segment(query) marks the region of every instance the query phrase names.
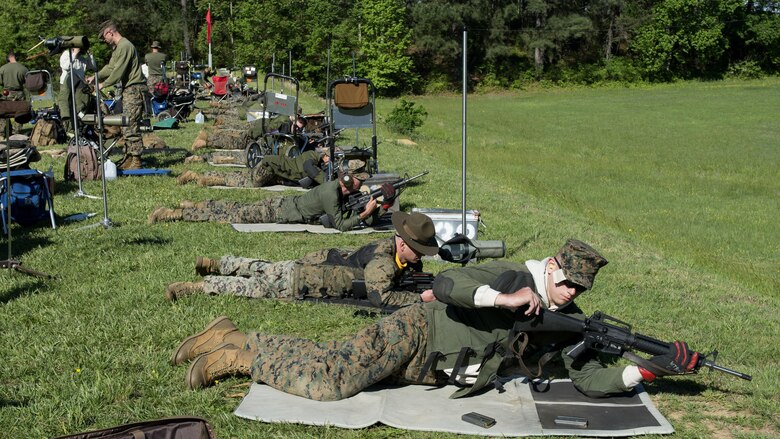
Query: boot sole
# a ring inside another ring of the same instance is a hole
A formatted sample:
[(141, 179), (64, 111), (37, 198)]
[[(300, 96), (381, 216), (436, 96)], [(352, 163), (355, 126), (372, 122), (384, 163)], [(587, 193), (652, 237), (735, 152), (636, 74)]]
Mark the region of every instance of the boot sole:
[(207, 332), (211, 330), (220, 323), (225, 320), (229, 320), (228, 316), (220, 316), (214, 320), (204, 329), (198, 333), (188, 337), (181, 343), (173, 353), (170, 361), (172, 365), (177, 366), (187, 361), (186, 357), (183, 361), (177, 361), (178, 354), (184, 350), (189, 343), (202, 335)]

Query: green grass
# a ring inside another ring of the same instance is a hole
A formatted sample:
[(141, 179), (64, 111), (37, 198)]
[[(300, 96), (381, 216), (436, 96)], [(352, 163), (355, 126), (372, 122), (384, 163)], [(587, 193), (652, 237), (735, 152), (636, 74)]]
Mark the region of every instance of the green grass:
[[(719, 349), (721, 364), (754, 375), (752, 383), (709, 371), (687, 378), (662, 379), (646, 387), (653, 400), (677, 429), (676, 437), (776, 437), (780, 432), (779, 377), (780, 248), (778, 159), (780, 79), (745, 82), (690, 83), (646, 88), (553, 90), (468, 97), (468, 208), (480, 210), (486, 225), (479, 238), (506, 240), (510, 260), (547, 257), (570, 236), (589, 242), (609, 259), (592, 292), (577, 300), (588, 313), (599, 309), (631, 323), (638, 332), (664, 339), (685, 339), (697, 350)], [(116, 227), (80, 230), (81, 224), (62, 224), (58, 229), (14, 227), (14, 253), (30, 268), (58, 275), (57, 281), (44, 281), (16, 274), (0, 273), (0, 354), (0, 430), (6, 438), (41, 438), (173, 415), (200, 415), (212, 421), (220, 437), (455, 437), (376, 427), (358, 431), (250, 422), (232, 416), (243, 380), (229, 380), (202, 392), (184, 391), (184, 368), (168, 366), (169, 354), (179, 341), (222, 313), (231, 316), (242, 329), (295, 334), (322, 340), (347, 336), (368, 322), (345, 308), (221, 297), (192, 297), (169, 305), (162, 294), (166, 283), (194, 279), (194, 257), (233, 254), (286, 260), (323, 247), (362, 245), (375, 237), (254, 234), (240, 234), (226, 225), (185, 223), (146, 225), (146, 216), (156, 205), (173, 205), (181, 199), (227, 198), (245, 200), (273, 195), (262, 191), (222, 190), (176, 185), (173, 177), (122, 178), (109, 184), (109, 215)], [(386, 170), (414, 173), (430, 168), (424, 182), (403, 193), (402, 207), (460, 208), (461, 113), (459, 96), (412, 97), (430, 113), (413, 147), (395, 143), (396, 136), (380, 127), (380, 166)], [(76, 185), (57, 181), (57, 213), (98, 212), (88, 225), (103, 217), (101, 201), (72, 197)], [(179, 130), (158, 133), (173, 148), (188, 148), (199, 127), (190, 123)], [(155, 155), (150, 162), (181, 172), (183, 152)], [(64, 161), (46, 158), (35, 167), (53, 167), (60, 178)], [(304, 111), (318, 111), (325, 106), (314, 98), (302, 97)], [(380, 99), (377, 104), (380, 118), (398, 103)], [(100, 182), (86, 182), (85, 192), (100, 194)], [(435, 273), (448, 266), (433, 263)]]

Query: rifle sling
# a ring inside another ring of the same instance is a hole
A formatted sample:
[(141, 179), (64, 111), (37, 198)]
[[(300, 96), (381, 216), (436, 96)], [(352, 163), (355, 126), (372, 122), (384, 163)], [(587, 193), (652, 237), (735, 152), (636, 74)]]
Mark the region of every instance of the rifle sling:
[(446, 356), (438, 351), (433, 351), (427, 358), (422, 367), (418, 376), (417, 381), (421, 383), (424, 382), (424, 378), (427, 373), (431, 370), (436, 370), (435, 365), (441, 360), (446, 360)]

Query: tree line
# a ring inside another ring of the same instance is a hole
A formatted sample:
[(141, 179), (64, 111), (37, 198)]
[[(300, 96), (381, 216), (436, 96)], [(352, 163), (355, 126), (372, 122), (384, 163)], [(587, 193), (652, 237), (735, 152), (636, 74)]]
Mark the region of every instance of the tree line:
[(145, 54), (153, 40), (159, 40), (173, 59), (189, 59), (196, 65), (207, 64), (206, 12), (210, 7), (212, 20), (212, 53), (215, 66), (234, 68), (254, 64), (258, 70), (289, 74), (324, 91), (327, 80), (351, 74), (371, 79), (382, 95), (458, 90), (462, 75), (462, 38), (466, 30), (469, 87), (517, 88), (538, 81), (566, 84), (588, 84), (609, 81), (671, 81), (679, 79), (716, 79), (730, 76), (747, 77), (775, 74), (780, 70), (780, 1), (708, 0), (278, 0), (268, 1), (246, 0), (65, 0), (24, 2), (20, 0), (7, 0), (0, 14), (6, 26), (0, 27), (3, 50), (14, 48), (28, 67), (57, 70), (57, 62), (40, 47), (27, 53), (42, 37), (87, 34), (93, 42), (93, 52), (100, 63), (108, 60), (110, 49), (97, 41), (96, 29), (108, 17), (118, 23), (121, 32)]

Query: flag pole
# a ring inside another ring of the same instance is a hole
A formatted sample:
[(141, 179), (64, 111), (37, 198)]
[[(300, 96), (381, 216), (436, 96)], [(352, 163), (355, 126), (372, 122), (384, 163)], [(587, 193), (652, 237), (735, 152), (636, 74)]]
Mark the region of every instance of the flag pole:
[(208, 8), (206, 17), (207, 27), (207, 32), (208, 54), (208, 65), (209, 69), (213, 69), (212, 58), (212, 51), (211, 32), (212, 22), (210, 8), (210, 2)]

